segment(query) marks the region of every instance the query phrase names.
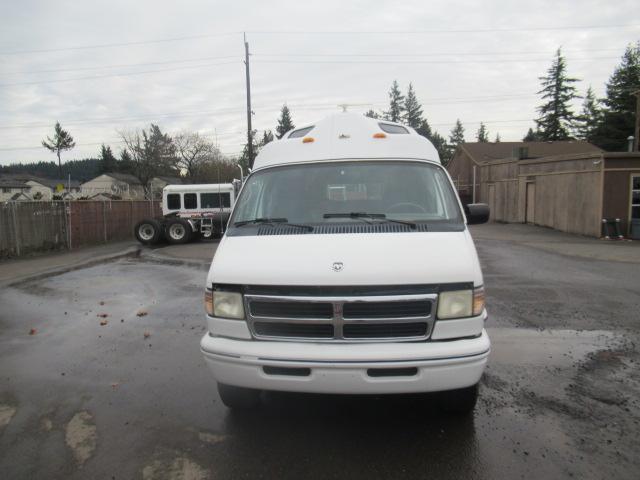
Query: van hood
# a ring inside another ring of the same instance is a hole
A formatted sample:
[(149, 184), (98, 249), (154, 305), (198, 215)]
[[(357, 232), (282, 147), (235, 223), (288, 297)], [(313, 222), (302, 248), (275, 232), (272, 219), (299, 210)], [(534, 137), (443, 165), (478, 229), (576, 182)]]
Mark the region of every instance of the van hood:
[(472, 282), (476, 287), (484, 284), (475, 248), (470, 233), (466, 230), (461, 232), (432, 232), (369, 234), (246, 236), (224, 237), (217, 248), (207, 279), (207, 284), (272, 285), (306, 286), (385, 285), (434, 284)]

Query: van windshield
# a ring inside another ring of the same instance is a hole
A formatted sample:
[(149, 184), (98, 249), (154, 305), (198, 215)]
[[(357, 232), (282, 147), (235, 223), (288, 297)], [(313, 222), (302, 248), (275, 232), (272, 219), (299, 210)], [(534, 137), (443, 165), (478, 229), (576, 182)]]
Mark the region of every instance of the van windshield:
[(456, 196), (444, 171), (441, 167), (422, 162), (402, 161), (353, 161), (294, 165), (272, 168), (252, 174), (243, 188), (229, 226), (257, 225), (270, 222), (294, 223), (306, 225), (363, 221), (369, 222), (384, 221), (396, 221), (435, 224), (462, 225), (462, 218)]

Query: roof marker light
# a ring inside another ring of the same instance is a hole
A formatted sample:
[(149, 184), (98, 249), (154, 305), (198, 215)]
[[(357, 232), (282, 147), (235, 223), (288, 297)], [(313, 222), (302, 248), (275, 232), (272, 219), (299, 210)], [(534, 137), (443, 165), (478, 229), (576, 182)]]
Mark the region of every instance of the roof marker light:
[(316, 140), (312, 137), (305, 137), (302, 139), (302, 143), (312, 143)]
[(373, 138), (382, 139), (380, 138), (385, 138), (388, 136), (384, 133), (380, 132), (373, 134)]

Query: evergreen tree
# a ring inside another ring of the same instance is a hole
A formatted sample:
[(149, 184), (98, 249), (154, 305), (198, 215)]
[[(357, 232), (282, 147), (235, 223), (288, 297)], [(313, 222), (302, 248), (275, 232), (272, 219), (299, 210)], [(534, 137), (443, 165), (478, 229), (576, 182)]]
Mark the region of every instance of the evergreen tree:
[(464, 136), (464, 132), (465, 130), (460, 120), (458, 118), (450, 134), (449, 139), (449, 158), (452, 157), (457, 147), (465, 141)]
[(635, 122), (636, 98), (633, 93), (640, 90), (640, 41), (634, 45), (628, 46), (622, 58), (620, 65), (615, 69), (606, 86), (606, 97), (601, 101), (604, 106), (600, 124), (594, 133), (592, 140), (597, 146), (610, 151), (625, 151), (627, 144), (627, 137), (634, 134)]
[(574, 98), (579, 98), (573, 85), (579, 80), (567, 76), (566, 67), (566, 62), (559, 48), (546, 76), (538, 78), (542, 81), (542, 89), (538, 92), (545, 102), (537, 109), (540, 115), (535, 121), (540, 132), (541, 140), (566, 140), (571, 138), (570, 133), (573, 128), (574, 115), (571, 109), (571, 103)]
[(401, 92), (397, 81), (395, 79), (389, 92), (389, 110), (384, 114), (384, 118), (389, 121), (398, 122), (402, 121), (404, 113), (404, 97)]
[(404, 101), (404, 123), (415, 129), (419, 128), (423, 122), (423, 117), (422, 119), (423, 112), (412, 85), (413, 84), (409, 83), (407, 94)]
[(494, 143), (499, 143), (501, 142), (501, 138), (499, 134), (500, 133), (496, 133), (496, 137), (495, 138)]
[(262, 147), (274, 140), (274, 136), (271, 130), (264, 130), (262, 138), (259, 143), (260, 147)]
[(364, 113), (366, 114), (363, 114), (367, 117), (375, 119), (379, 119), (380, 117), (381, 116), (372, 109), (371, 109)]
[(113, 154), (110, 146), (106, 146), (102, 144), (99, 158), (100, 162), (100, 169), (101, 173), (106, 173), (113, 172), (117, 171), (117, 160)]
[(48, 150), (57, 154), (58, 162), (58, 172), (59, 178), (63, 178), (61, 164), (61, 151), (69, 150), (75, 147), (75, 143), (73, 138), (67, 130), (63, 130), (59, 122), (56, 122), (54, 129), (54, 138), (47, 137), (46, 140), (42, 140), (42, 145)]
[(444, 165), (448, 158), (449, 152), (447, 143), (445, 138), (437, 132), (432, 130), (427, 120), (423, 120), (422, 124), (416, 129), (416, 132), (431, 141), (434, 146), (438, 152), (438, 154)]
[[(240, 164), (246, 174), (251, 167), (251, 163), (249, 158), (248, 143), (245, 143), (243, 147), (242, 153), (238, 159), (238, 164)], [(257, 135), (257, 131), (253, 130), (251, 136), (253, 145), (252, 146), (253, 156), (254, 160), (260, 149), (260, 142), (256, 140)]]
[(478, 130), (476, 134), (476, 137), (478, 142), (485, 143), (489, 142), (489, 138), (488, 131), (485, 125), (481, 122)]
[(534, 132), (534, 130), (530, 127), (527, 133), (523, 139), (521, 140), (524, 142), (530, 142), (539, 141), (539, 132)]
[(601, 111), (597, 100), (591, 86), (590, 85), (584, 98), (581, 114), (576, 117), (576, 137), (582, 140), (591, 141), (595, 134), (596, 130), (601, 123)]
[(295, 127), (292, 120), (289, 108), (284, 104), (281, 110), (280, 118), (278, 120), (278, 124), (276, 128), (276, 138), (280, 139), (289, 131)]

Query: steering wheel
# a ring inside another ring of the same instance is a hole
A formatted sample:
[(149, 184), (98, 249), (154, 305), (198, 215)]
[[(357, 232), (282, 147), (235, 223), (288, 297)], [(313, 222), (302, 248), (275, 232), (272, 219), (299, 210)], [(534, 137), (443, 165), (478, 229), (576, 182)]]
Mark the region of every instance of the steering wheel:
[(395, 213), (411, 213), (415, 212), (420, 213), (426, 213), (426, 210), (420, 205), (414, 203), (408, 202), (401, 202), (393, 205), (389, 207), (386, 211), (386, 213), (393, 213), (393, 209), (394, 210), (401, 207), (409, 207), (410, 211), (403, 210)]

